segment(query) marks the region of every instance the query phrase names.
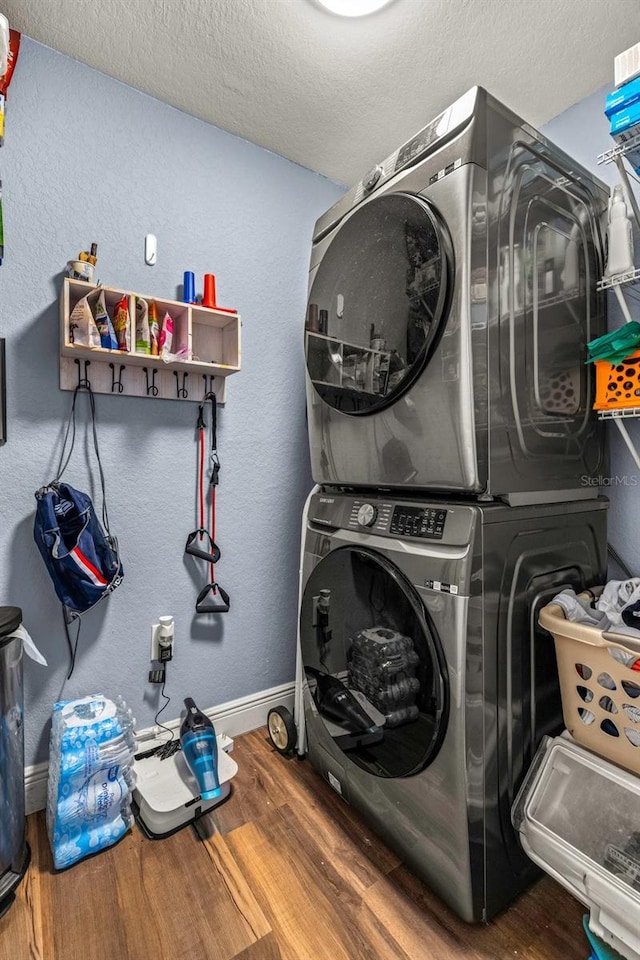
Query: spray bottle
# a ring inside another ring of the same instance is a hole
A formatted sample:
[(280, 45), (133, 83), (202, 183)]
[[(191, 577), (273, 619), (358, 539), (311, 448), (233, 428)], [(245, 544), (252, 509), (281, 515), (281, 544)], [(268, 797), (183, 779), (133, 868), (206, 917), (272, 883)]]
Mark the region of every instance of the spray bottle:
[(192, 698), (186, 698), (184, 702), (187, 712), (180, 731), (180, 738), (183, 754), (189, 768), (196, 779), (202, 800), (210, 800), (222, 796), (218, 778), (217, 755), (217, 743), (214, 727), (211, 721), (196, 705)]
[(632, 225), (628, 217), (623, 188), (620, 184), (616, 184), (613, 189), (609, 204), (609, 220), (607, 229), (608, 247), (608, 255), (605, 273), (605, 277), (611, 277), (634, 271), (634, 258)]

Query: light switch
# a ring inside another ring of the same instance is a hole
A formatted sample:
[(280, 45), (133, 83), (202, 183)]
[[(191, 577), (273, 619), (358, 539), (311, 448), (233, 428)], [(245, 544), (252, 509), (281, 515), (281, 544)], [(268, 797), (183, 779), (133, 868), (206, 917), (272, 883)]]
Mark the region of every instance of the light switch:
[(149, 265), (155, 265), (157, 260), (157, 239), (155, 235), (151, 234), (147, 234), (145, 237), (145, 262)]

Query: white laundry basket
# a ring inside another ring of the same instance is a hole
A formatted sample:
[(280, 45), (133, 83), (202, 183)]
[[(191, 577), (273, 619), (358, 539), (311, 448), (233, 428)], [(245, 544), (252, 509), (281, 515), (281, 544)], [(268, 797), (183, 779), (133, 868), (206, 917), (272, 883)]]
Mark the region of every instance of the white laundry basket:
[[(574, 739), (589, 749), (635, 773), (640, 775), (640, 641), (600, 631), (594, 627), (567, 620), (561, 605), (550, 603), (540, 611), (538, 623), (554, 635), (565, 724)], [(591, 594), (580, 594), (581, 599), (590, 600)]]

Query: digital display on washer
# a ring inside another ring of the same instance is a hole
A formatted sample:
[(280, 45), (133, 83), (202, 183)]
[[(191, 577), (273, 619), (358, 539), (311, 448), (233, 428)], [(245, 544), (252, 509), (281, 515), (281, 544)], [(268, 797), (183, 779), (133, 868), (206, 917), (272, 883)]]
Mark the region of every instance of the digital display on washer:
[(429, 146), (439, 138), (436, 132), (437, 127), (441, 117), (439, 117), (417, 134), (413, 139), (403, 146), (399, 152), (395, 166), (395, 171), (397, 171), (421, 154), (426, 151)]
[(437, 508), (426, 508), (398, 505), (394, 508), (389, 533), (407, 536), (435, 539), (442, 539), (445, 522), (448, 510)]

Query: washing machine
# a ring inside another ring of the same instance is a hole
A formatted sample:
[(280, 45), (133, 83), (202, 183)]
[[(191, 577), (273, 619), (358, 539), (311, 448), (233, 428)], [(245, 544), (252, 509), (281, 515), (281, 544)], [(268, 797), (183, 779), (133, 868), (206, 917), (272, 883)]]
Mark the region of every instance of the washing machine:
[(599, 180), (478, 86), (459, 99), (348, 191), (316, 224), (313, 239), (305, 333), (308, 422), (314, 481), (372, 488), (428, 490), (524, 503), (593, 495), (594, 487), (584, 480), (607, 471), (602, 427), (592, 413), (594, 373), (587, 360), (586, 342), (606, 332), (605, 299), (595, 288), (603, 270), (602, 229), (609, 191)]
[[(604, 581), (606, 561), (606, 499), (514, 507), (501, 503), (399, 499), (315, 488), (305, 508), (301, 571), (297, 722), (299, 751), (306, 749), (313, 766), (425, 882), (467, 922), (487, 920), (511, 901), (537, 875), (531, 861), (523, 854), (511, 824), (510, 808), (541, 737), (558, 733), (563, 726), (553, 638), (538, 626), (538, 610), (565, 586), (578, 590)], [(369, 724), (336, 710), (345, 690), (365, 712)], [(328, 707), (319, 694), (326, 677), (340, 689)]]

